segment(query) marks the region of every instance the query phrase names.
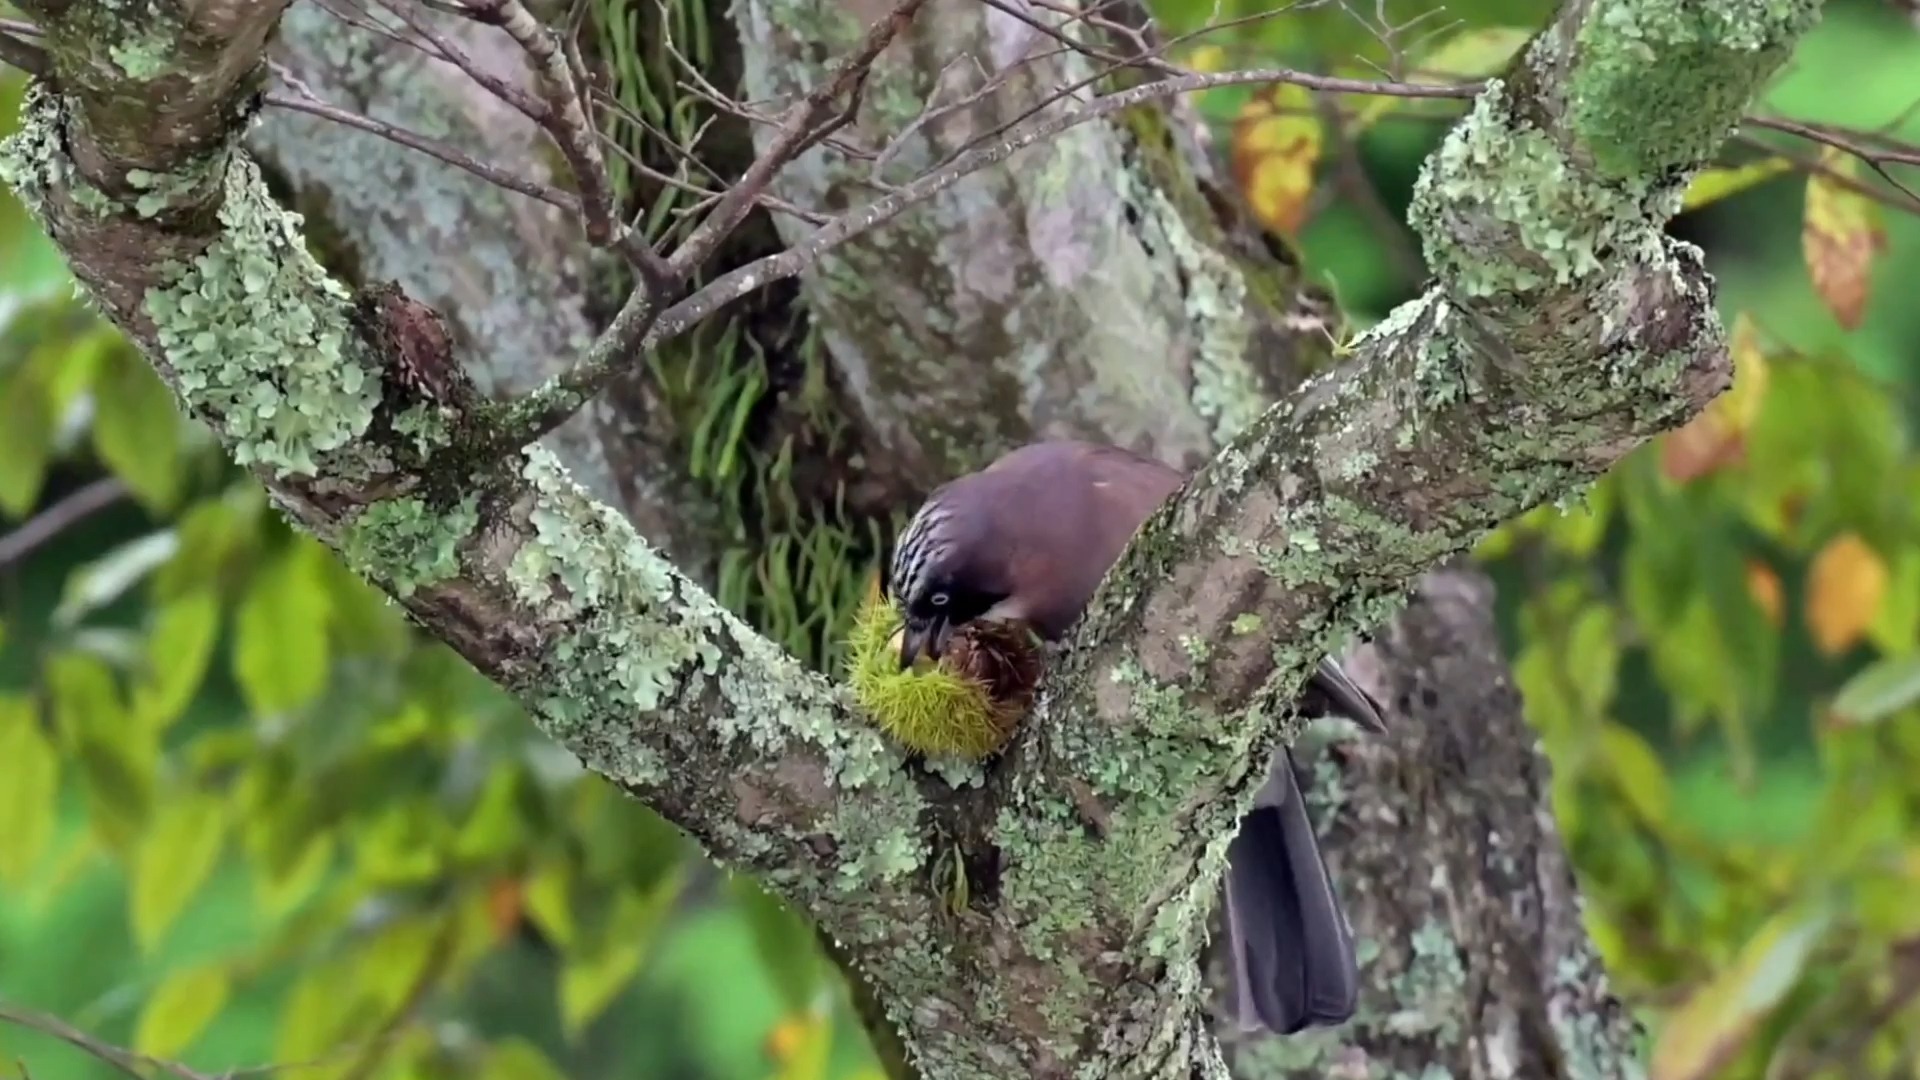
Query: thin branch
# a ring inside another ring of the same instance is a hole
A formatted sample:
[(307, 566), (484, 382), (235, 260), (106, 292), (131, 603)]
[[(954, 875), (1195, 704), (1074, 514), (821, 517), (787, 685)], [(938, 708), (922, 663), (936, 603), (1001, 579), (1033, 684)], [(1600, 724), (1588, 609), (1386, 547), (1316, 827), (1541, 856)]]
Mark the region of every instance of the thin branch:
[[(782, 167), (854, 118), (867, 77), (878, 56), (904, 31), (927, 0), (901, 0), (888, 15), (870, 25), (859, 48), (839, 62), (827, 78), (787, 111), (774, 138), (670, 260), (675, 274), (684, 275), (703, 264), (739, 224)], [(847, 105), (835, 112), (835, 102), (848, 97)]]
[(1743, 119), (1744, 124), (1775, 130), (1799, 136), (1851, 155), (1862, 161), (1884, 181), (1912, 201), (1909, 208), (1920, 212), (1920, 195), (1892, 175), (1887, 168), (1888, 164), (1920, 165), (1920, 152), (1903, 149), (1874, 149), (1866, 147), (1828, 128), (1772, 116), (1756, 116)]
[(599, 248), (613, 244), (618, 226), (607, 169), (577, 84), (565, 56), (552, 34), (519, 0), (496, 0), (488, 10), (488, 21), (501, 28), (520, 45), (533, 63), (549, 111), (546, 127), (554, 135), (580, 189), (583, 218), (589, 241)]
[(385, 10), (405, 23), (421, 40), (412, 40), (403, 35), (394, 35), (396, 40), (427, 53), (461, 70), (487, 90), (543, 128), (549, 127), (551, 113), (549, 106), (483, 68), (449, 38), (399, 0), (374, 0)]
[(636, 270), (646, 291), (658, 297), (670, 293), (680, 278), (639, 231), (627, 227), (616, 211), (612, 183), (589, 112), (585, 91), (554, 35), (518, 0), (491, 0), (486, 6), (471, 8), (476, 19), (496, 25), (516, 41), (533, 63), (550, 113), (545, 128), (552, 135), (567, 162), (580, 192), (581, 214), (589, 241), (597, 247), (610, 247), (620, 252)]
[(371, 118), (325, 102), (298, 87), (297, 80), (287, 79), (293, 93), (270, 92), (264, 95), (264, 103), (269, 106), (307, 114), (377, 135), (435, 158), (506, 189), (572, 212), (579, 212), (579, 200), (569, 193), (511, 173), (478, 160), (445, 143), (425, 137), (405, 128)]
[(213, 1075), (200, 1072), (179, 1063), (151, 1057), (105, 1042), (55, 1016), (0, 1002), (0, 1020), (61, 1040), (138, 1080), (146, 1080), (145, 1068), (151, 1068), (184, 1080), (218, 1080)]
[(127, 497), (130, 491), (117, 477), (107, 477), (93, 482), (71, 493), (0, 538), (0, 570), (5, 570), (23, 561), (34, 552), (70, 529)]

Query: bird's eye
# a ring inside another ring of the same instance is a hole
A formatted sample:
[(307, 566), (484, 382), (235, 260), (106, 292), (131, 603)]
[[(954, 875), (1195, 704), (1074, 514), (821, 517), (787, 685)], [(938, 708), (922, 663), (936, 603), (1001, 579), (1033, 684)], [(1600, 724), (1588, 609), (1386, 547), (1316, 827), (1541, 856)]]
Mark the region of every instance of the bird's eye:
[(929, 597), (929, 603), (936, 607), (944, 607), (950, 602), (950, 595), (946, 592), (936, 592)]

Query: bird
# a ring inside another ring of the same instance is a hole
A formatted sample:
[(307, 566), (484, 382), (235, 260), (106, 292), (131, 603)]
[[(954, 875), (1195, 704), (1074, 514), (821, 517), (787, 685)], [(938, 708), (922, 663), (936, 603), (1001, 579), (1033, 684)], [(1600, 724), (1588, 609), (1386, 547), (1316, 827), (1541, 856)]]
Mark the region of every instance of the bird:
[[(1117, 446), (1072, 439), (1049, 439), (1014, 448), (983, 468), (935, 487), (901, 532), (882, 589), (903, 612), (900, 667), (943, 654), (957, 629), (977, 620), (1023, 621), (1045, 641), (1060, 642), (1073, 629), (1103, 579), (1145, 521), (1185, 483), (1185, 474), (1163, 462)], [(1243, 1030), (1285, 1034), (1346, 1023), (1358, 1006), (1359, 978), (1352, 930), (1320, 851), (1291, 754), (1284, 745), (1273, 756), (1264, 781), (1230, 843), (1223, 883), (1231, 1016)], [(1386, 733), (1382, 710), (1331, 658), (1324, 658), (1300, 696), (1302, 713), (1344, 715), (1371, 733)]]

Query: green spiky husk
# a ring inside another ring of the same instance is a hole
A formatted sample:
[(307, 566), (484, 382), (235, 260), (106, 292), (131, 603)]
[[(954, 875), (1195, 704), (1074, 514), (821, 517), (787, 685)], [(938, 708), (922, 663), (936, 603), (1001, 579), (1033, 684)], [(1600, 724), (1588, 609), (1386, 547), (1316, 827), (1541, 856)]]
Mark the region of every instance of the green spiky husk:
[(1024, 694), (1012, 700), (997, 700), (989, 684), (955, 669), (954, 664), (964, 651), (956, 646), (937, 663), (923, 660), (907, 671), (899, 669), (894, 636), (904, 627), (903, 617), (891, 600), (871, 595), (858, 613), (848, 640), (848, 677), (857, 700), (874, 723), (903, 746), (928, 756), (954, 756), (978, 761), (1005, 747), (1024, 711)]

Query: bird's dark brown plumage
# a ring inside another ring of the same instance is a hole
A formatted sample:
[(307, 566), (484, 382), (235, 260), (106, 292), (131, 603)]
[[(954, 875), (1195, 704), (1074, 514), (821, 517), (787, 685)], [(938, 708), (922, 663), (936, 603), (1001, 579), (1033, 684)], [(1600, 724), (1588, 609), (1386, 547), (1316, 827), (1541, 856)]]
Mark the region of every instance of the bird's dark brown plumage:
[[(903, 535), (889, 577), (889, 590), (906, 609), (909, 626), (903, 664), (922, 646), (937, 654), (954, 626), (979, 618), (1024, 620), (1051, 641), (1065, 637), (1138, 529), (1185, 481), (1181, 473), (1162, 463), (1115, 447), (1059, 439), (1025, 446), (934, 491)], [(1284, 1033), (1346, 1021), (1357, 1007), (1358, 975), (1351, 932), (1320, 853), (1289, 754), (1284, 749), (1272, 761), (1268, 775), (1230, 848), (1225, 894), (1234, 1016), (1242, 1026)], [(1372, 732), (1386, 730), (1379, 708), (1331, 659), (1324, 659), (1301, 697), (1303, 712), (1344, 714)]]

